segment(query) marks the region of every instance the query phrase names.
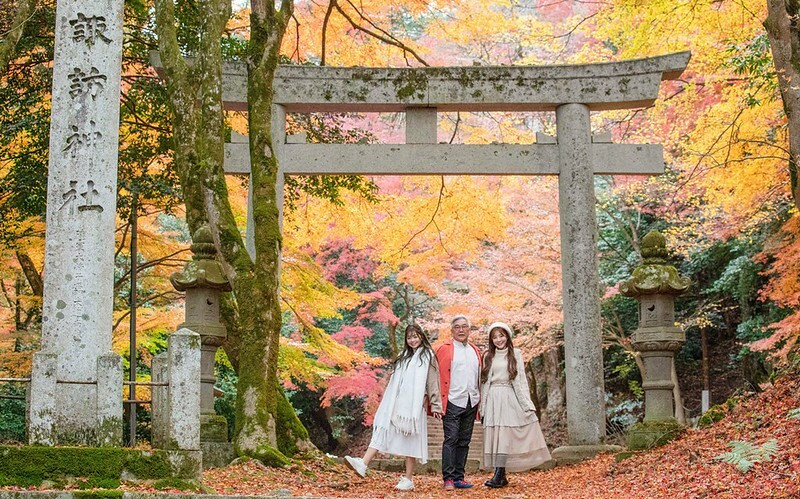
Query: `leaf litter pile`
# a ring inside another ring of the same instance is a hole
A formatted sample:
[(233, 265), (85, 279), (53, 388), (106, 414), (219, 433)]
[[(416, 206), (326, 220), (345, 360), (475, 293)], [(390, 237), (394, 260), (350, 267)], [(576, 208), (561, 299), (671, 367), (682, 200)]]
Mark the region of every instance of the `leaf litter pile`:
[[(414, 492), (400, 492), (393, 489), (401, 474), (371, 470), (367, 478), (360, 478), (344, 466), (322, 457), (299, 461), (284, 469), (268, 468), (255, 461), (247, 461), (225, 468), (209, 470), (204, 473), (204, 485), (218, 494), (279, 495), (330, 497), (528, 497), (724, 497), (740, 498), (761, 497), (800, 497), (800, 374), (782, 376), (767, 391), (721, 409), (722, 419), (708, 428), (689, 431), (666, 446), (636, 455), (617, 463), (613, 456), (605, 455), (577, 465), (558, 467), (552, 470), (510, 474), (510, 486), (492, 491), (481, 484), (492, 475), (488, 472), (469, 474), (466, 478), (476, 485), (472, 490), (444, 492), (439, 474), (416, 475)], [(747, 449), (757, 454), (759, 458), (752, 458)], [(757, 462), (740, 461), (749, 457)], [(769, 449), (759, 455), (759, 449)], [(733, 461), (722, 457), (727, 454)]]
[[(636, 454), (617, 463), (612, 455), (604, 455), (577, 465), (557, 467), (551, 470), (509, 474), (510, 485), (501, 489), (488, 489), (481, 484), (491, 476), (490, 471), (468, 474), (467, 479), (476, 485), (472, 490), (443, 491), (440, 474), (426, 474), (414, 476), (415, 490), (411, 492), (395, 491), (394, 486), (402, 474), (371, 470), (367, 478), (359, 478), (348, 468), (322, 456), (299, 460), (284, 468), (269, 468), (254, 460), (244, 460), (238, 464), (205, 471), (203, 478), (204, 492), (229, 495), (264, 495), (330, 497), (488, 497), (614, 497), (637, 498), (664, 497), (728, 497), (733, 498), (800, 497), (800, 372), (780, 378), (763, 393), (727, 405), (718, 410), (721, 420), (707, 428), (689, 431), (666, 446)], [(121, 488), (132, 491), (161, 492), (181, 492), (177, 490), (155, 490), (151, 485), (126, 483)]]

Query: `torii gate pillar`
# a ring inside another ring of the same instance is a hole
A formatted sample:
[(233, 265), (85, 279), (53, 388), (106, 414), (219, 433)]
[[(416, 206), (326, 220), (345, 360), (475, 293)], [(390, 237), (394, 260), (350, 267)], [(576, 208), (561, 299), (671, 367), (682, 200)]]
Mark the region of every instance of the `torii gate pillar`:
[[(557, 136), (559, 156), (559, 201), (561, 244), (562, 286), (568, 439), (570, 446), (599, 446), (605, 436), (605, 414), (602, 346), (599, 299), (599, 277), (596, 253), (597, 231), (593, 170), (591, 164), (591, 134), (589, 108), (582, 104), (565, 104), (556, 109)], [(562, 459), (582, 450), (569, 448), (557, 448), (553, 457)], [(581, 449), (590, 453), (596, 453), (596, 448)]]

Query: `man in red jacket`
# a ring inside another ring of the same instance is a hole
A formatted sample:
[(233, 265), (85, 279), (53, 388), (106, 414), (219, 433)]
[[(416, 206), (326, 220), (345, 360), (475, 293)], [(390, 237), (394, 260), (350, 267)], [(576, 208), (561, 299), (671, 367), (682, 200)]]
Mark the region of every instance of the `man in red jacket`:
[(475, 420), (478, 418), (478, 407), (480, 400), (480, 383), (481, 356), (477, 347), (468, 341), (470, 330), (469, 320), (464, 315), (457, 315), (451, 321), (452, 339), (438, 348), (436, 354), (440, 372), (440, 383), (442, 402), (445, 411), (443, 418), (444, 439), (442, 451), (442, 470), (445, 489), (462, 488), (470, 488), (474, 485), (464, 481), (465, 467)]

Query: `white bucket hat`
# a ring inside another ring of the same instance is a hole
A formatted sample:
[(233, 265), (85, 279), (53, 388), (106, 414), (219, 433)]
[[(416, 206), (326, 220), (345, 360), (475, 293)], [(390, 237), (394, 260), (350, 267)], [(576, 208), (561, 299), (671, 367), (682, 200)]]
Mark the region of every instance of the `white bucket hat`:
[(500, 328), (506, 331), (512, 340), (514, 335), (512, 328), (504, 322), (494, 322), (488, 326), (487, 330), (487, 334), (491, 334), (491, 331), (496, 328)]

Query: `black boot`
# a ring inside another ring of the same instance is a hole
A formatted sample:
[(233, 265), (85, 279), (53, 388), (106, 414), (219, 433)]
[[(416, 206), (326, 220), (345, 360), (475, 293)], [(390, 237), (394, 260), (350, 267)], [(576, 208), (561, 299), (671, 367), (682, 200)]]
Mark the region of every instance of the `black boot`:
[(509, 482), (506, 476), (506, 469), (507, 468), (504, 467), (500, 468), (501, 472), (501, 477), (500, 481), (503, 487), (508, 485)]
[(493, 477), (485, 482), (484, 485), (491, 488), (500, 488), (508, 484), (508, 482), (505, 478), (505, 467), (499, 467), (495, 469), (495, 473)]

